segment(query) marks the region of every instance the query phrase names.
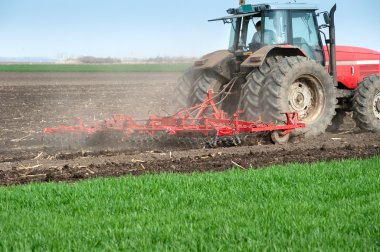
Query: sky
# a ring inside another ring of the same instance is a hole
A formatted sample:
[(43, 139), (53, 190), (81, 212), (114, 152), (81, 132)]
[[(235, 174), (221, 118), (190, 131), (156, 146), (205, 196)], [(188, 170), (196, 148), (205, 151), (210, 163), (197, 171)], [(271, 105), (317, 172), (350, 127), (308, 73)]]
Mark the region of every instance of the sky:
[[(206, 22), (210, 19), (225, 16), (227, 8), (238, 7), (238, 0), (140, 0), (136, 1), (128, 0), (0, 0), (0, 57), (46, 57), (50, 58), (73, 57), (88, 55), (100, 57), (143, 58), (162, 56), (175, 57), (179, 56), (192, 57), (199, 57), (212, 51), (228, 48), (230, 27), (220, 22)], [(317, 4), (321, 11), (330, 10), (333, 4), (337, 3), (336, 21), (337, 37), (337, 44), (342, 45), (360, 46), (380, 51), (380, 31), (378, 27), (380, 23), (380, 1), (376, 0), (312, 0), (296, 1)], [(280, 2), (289, 2), (279, 0), (275, 1), (263, 0), (267, 3)], [(261, 1), (246, 0), (247, 3), (261, 3)]]

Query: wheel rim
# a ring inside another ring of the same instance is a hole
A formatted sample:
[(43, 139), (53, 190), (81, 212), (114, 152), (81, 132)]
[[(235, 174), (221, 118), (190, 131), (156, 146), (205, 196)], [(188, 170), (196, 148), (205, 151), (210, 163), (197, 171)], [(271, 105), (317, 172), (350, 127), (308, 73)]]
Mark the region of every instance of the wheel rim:
[(291, 84), (289, 90), (288, 97), (288, 101), (290, 110), (294, 112), (298, 112), (299, 118), (305, 121), (313, 121), (319, 118), (324, 108), (324, 102), (325, 98), (322, 85), (320, 81), (313, 76), (309, 75), (302, 75)]
[(373, 103), (373, 111), (376, 118), (376, 119), (380, 120), (380, 92), (379, 92), (375, 95)]

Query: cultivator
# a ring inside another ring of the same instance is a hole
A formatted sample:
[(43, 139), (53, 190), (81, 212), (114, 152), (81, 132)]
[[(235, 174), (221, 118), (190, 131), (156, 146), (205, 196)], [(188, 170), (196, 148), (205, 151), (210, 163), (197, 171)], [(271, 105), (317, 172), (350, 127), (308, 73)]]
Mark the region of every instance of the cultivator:
[(285, 113), (286, 121), (280, 124), (262, 122), (260, 118), (257, 122), (239, 120), (239, 112), (235, 113), (231, 118), (227, 118), (225, 112), (218, 109), (216, 104), (212, 96), (212, 90), (210, 90), (206, 98), (202, 103), (187, 109), (177, 112), (175, 115), (166, 117), (159, 117), (151, 115), (148, 120), (137, 120), (125, 114), (114, 115), (113, 118), (102, 121), (95, 125), (88, 126), (78, 117), (79, 125), (75, 126), (61, 126), (54, 128), (45, 128), (43, 132), (44, 134), (44, 143), (47, 145), (54, 145), (65, 146), (89, 144), (100, 144), (107, 138), (111, 138), (115, 141), (124, 142), (128, 142), (132, 144), (148, 144), (148, 142), (163, 143), (169, 139), (177, 139), (177, 142), (184, 144), (194, 142), (198, 143), (201, 141), (210, 148), (221, 146), (235, 146), (241, 144), (241, 135), (264, 132), (271, 133), (272, 139), (275, 143), (283, 143), (288, 141), (289, 133), (298, 128), (304, 128), (305, 124), (299, 122), (298, 113)]

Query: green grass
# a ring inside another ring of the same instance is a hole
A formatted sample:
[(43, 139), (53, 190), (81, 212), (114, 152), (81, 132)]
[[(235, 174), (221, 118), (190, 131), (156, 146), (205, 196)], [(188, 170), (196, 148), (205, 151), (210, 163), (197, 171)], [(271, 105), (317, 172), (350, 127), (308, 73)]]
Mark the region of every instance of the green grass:
[(350, 161), (304, 165), (277, 166), (268, 169), (243, 171), (233, 170), (221, 173), (196, 173), (188, 175), (172, 174), (150, 175), (112, 179), (99, 179), (72, 184), (61, 183), (37, 184), (0, 189), (0, 251), (60, 251), (64, 250), (85, 251), (105, 250), (142, 251), (268, 251), (279, 250), (302, 251), (380, 251), (380, 157), (362, 161)]
[(12, 64), (6, 65), (0, 65), (0, 72), (182, 72), (191, 65), (189, 64), (111, 64), (95, 65), (85, 64), (81, 65), (71, 64)]

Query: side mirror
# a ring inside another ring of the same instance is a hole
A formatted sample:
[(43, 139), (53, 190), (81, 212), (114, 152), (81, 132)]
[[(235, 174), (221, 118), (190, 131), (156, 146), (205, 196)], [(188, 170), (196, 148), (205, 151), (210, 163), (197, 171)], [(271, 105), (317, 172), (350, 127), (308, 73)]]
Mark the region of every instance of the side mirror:
[(325, 23), (325, 24), (329, 25), (330, 24), (330, 20), (329, 13), (328, 12), (324, 12), (323, 15)]

